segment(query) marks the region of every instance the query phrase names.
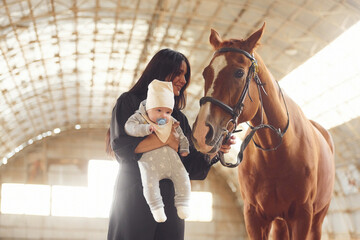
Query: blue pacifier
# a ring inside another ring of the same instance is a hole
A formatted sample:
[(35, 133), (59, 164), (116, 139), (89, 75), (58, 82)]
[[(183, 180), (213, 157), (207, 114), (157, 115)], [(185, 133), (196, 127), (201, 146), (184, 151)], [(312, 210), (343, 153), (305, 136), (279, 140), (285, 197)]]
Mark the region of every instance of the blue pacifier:
[(165, 125), (166, 123), (166, 119), (162, 118), (158, 118), (160, 119), (157, 119), (157, 124), (160, 125)]

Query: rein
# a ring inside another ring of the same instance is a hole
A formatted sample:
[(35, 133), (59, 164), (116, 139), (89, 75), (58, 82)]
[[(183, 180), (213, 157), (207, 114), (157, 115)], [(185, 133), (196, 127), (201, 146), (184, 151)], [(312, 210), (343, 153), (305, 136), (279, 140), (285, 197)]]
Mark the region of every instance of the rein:
[[(233, 133), (239, 132), (243, 130), (236, 130), (238, 117), (240, 116), (243, 110), (246, 94), (248, 95), (251, 101), (252, 101), (251, 97), (249, 93), (249, 87), (251, 79), (253, 79), (257, 85), (261, 106), (261, 123), (257, 126), (254, 127), (248, 124), (251, 129), (250, 133), (247, 135), (241, 145), (237, 158), (236, 164), (228, 163), (224, 160), (224, 152), (219, 152), (220, 161), (223, 166), (231, 168), (237, 167), (241, 163), (243, 159), (243, 153), (245, 149), (248, 145), (251, 140), (253, 141), (256, 147), (264, 151), (272, 151), (277, 149), (281, 145), (283, 137), (287, 130), (289, 126), (289, 114), (285, 99), (281, 89), (277, 81), (278, 86), (286, 109), (287, 115), (287, 122), (286, 126), (282, 132), (280, 128), (278, 129), (271, 125), (263, 123), (263, 102), (260, 87), (267, 96), (267, 94), (264, 88), (264, 83), (262, 83), (258, 75), (258, 65), (256, 59), (252, 55), (245, 51), (240, 49), (227, 47), (220, 49), (213, 54), (218, 53), (233, 52), (240, 53), (246, 56), (252, 63), (249, 69), (248, 74), (246, 77), (245, 85), (240, 96), (239, 100), (233, 108), (219, 100), (209, 96), (202, 97), (200, 100), (200, 106), (208, 102), (216, 105), (232, 116), (231, 120), (228, 122), (232, 122), (234, 127), (230, 132), (227, 128), (224, 132), (226, 135), (222, 143), (226, 143)], [(258, 144), (252, 139), (255, 133), (262, 128), (267, 128), (275, 132), (278, 136), (280, 140), (277, 146), (267, 149), (262, 147)], [(214, 149), (209, 152), (216, 151)]]

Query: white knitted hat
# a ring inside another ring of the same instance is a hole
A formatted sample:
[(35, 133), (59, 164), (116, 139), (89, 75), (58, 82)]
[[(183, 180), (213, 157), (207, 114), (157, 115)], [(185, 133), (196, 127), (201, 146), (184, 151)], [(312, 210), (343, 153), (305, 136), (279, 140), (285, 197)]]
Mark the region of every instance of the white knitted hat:
[(167, 82), (154, 79), (148, 86), (147, 98), (146, 103), (146, 110), (147, 110), (158, 107), (166, 107), (172, 109), (173, 109), (174, 105), (174, 100), (173, 87), (172, 82)]

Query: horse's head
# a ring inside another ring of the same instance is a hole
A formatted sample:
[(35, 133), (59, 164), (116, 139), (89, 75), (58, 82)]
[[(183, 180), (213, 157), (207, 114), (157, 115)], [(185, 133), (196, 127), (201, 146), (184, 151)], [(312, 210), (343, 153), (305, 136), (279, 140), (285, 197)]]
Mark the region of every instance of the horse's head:
[[(218, 151), (227, 133), (232, 131), (238, 124), (252, 119), (258, 110), (260, 103), (256, 86), (256, 82), (251, 80), (256, 73), (258, 67), (255, 58), (253, 57), (254, 51), (262, 35), (265, 25), (245, 40), (240, 40), (232, 39), (223, 41), (217, 32), (211, 29), (210, 42), (213, 47), (215, 52), (209, 64), (203, 71), (203, 77), (205, 80), (205, 95), (200, 102), (201, 107), (193, 127), (193, 132), (192, 136), (194, 144), (198, 150), (204, 153), (209, 153)], [(248, 96), (247, 95), (251, 96), (251, 100)]]

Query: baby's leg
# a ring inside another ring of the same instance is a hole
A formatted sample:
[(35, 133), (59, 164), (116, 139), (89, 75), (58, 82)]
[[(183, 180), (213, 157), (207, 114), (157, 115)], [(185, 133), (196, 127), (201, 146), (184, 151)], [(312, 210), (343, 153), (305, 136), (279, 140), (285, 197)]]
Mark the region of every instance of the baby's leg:
[(172, 180), (174, 184), (175, 192), (175, 205), (177, 208), (178, 213), (179, 217), (183, 219), (187, 218), (190, 214), (189, 207), (190, 202), (191, 186), (188, 174), (181, 162), (181, 167), (179, 166), (176, 170), (176, 172), (172, 174)]
[(164, 210), (164, 206), (161, 195), (159, 185), (159, 179), (157, 174), (156, 171), (151, 171), (151, 169), (146, 168), (150, 165), (144, 161), (139, 161), (139, 166), (141, 174), (141, 178), (143, 187), (143, 193), (146, 200), (149, 206), (154, 218), (157, 222), (165, 222), (167, 218), (166, 217)]

